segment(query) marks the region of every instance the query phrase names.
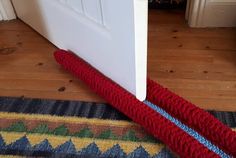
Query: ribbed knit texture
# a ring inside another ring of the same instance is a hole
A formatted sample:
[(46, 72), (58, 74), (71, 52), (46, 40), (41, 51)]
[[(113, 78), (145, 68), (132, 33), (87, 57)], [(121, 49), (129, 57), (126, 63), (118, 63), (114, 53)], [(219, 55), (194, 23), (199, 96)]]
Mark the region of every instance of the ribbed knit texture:
[(84, 61), (73, 54), (62, 50), (60, 50), (54, 53), (57, 62), (65, 69), (72, 73), (77, 77), (86, 83), (92, 90), (105, 99), (109, 103), (114, 107), (129, 117), (135, 122), (139, 124), (145, 128), (149, 132), (162, 141), (167, 145), (175, 152), (182, 157), (187, 158), (185, 157), (197, 158), (201, 157), (202, 158), (219, 157), (219, 156), (205, 147), (192, 137), (165, 118), (143, 103), (138, 100), (134, 96), (106, 77)]
[(147, 99), (155, 104), (156, 104), (181, 121), (190, 127), (194, 129), (207, 138), (226, 152), (231, 155), (236, 156), (236, 133), (229, 128), (207, 112), (201, 109), (177, 95), (171, 92), (157, 83), (149, 79), (148, 78), (147, 89)]
[(220, 157), (225, 158), (231, 158), (230, 155), (227, 154), (218, 147), (213, 144), (212, 143), (197, 132), (191, 128), (190, 128), (181, 122), (177, 119), (168, 114), (167, 112), (156, 105), (148, 101), (144, 101), (144, 103), (154, 110), (159, 113), (166, 118), (172, 122), (176, 125), (181, 129), (193, 137), (210, 150), (214, 152), (220, 156)]

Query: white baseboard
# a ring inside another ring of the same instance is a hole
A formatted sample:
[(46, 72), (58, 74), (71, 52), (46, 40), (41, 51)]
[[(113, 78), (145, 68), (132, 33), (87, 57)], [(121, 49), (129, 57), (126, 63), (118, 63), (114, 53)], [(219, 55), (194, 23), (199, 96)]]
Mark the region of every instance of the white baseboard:
[(235, 27), (236, 25), (236, 0), (189, 0), (187, 9), (186, 14), (186, 18), (190, 27)]
[(12, 4), (10, 0), (0, 0), (0, 21), (3, 20), (11, 20), (16, 18), (16, 17)]

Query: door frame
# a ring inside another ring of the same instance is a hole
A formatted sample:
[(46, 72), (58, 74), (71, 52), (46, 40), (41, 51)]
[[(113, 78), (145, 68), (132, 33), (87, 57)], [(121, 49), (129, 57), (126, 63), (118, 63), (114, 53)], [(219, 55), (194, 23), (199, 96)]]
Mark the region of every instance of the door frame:
[(186, 12), (185, 17), (188, 22), (188, 23), (190, 27), (202, 27), (204, 26), (203, 21), (204, 16), (204, 12), (206, 5), (206, 0), (187, 0)]
[(13, 6), (10, 0), (0, 0), (0, 21), (3, 20), (9, 20), (16, 19), (16, 14), (15, 14)]

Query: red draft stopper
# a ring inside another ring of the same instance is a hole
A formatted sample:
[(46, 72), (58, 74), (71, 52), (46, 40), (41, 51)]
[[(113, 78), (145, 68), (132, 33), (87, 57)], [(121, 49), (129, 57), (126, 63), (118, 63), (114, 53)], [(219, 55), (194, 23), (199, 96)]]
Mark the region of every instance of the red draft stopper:
[(128, 92), (111, 80), (105, 76), (81, 59), (75, 55), (69, 52), (62, 50), (57, 50), (54, 54), (56, 60), (63, 68), (71, 73), (83, 81), (95, 92), (106, 100), (110, 104), (115, 108), (123, 113), (130, 118), (135, 122), (139, 124), (151, 134), (162, 141), (164, 143), (172, 150), (182, 157), (187, 158), (214, 158), (220, 156), (211, 151), (185, 132), (179, 128), (174, 124), (159, 114), (142, 102), (136, 99), (137, 98)]
[(198, 132), (202, 135), (210, 140), (214, 145), (218, 146), (229, 154), (236, 157), (236, 133), (230, 128), (225, 125), (213, 116), (207, 112), (203, 110), (179, 96), (173, 93), (152, 80), (148, 79), (147, 86), (147, 99), (162, 108), (174, 117), (178, 119), (185, 124)]

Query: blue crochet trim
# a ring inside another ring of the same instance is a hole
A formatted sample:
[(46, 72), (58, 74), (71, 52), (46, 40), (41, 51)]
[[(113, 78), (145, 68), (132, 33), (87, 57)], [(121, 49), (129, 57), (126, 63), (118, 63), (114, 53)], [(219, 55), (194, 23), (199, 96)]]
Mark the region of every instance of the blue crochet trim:
[(181, 129), (197, 140), (198, 142), (202, 144), (210, 150), (214, 152), (220, 156), (220, 157), (225, 158), (230, 158), (230, 156), (223, 151), (218, 147), (213, 144), (205, 138), (202, 136), (196, 131), (190, 128), (184, 124), (182, 123), (178, 120), (167, 113), (166, 111), (159, 107), (155, 105), (148, 101), (144, 101), (144, 103), (157, 112), (167, 119), (169, 120)]

